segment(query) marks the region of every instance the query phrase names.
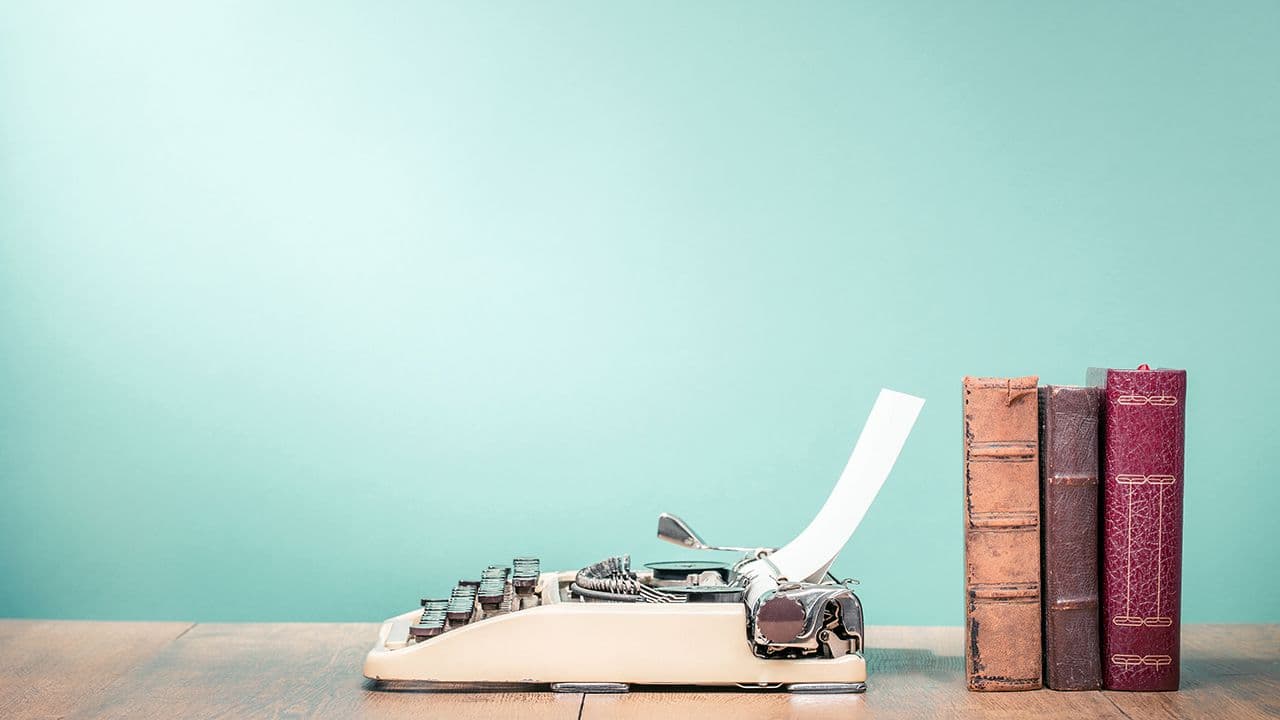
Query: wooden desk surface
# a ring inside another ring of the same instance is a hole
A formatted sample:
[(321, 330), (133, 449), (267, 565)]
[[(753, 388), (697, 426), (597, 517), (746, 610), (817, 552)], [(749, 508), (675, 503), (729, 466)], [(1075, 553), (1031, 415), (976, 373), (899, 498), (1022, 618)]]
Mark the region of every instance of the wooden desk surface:
[(918, 718), (922, 717), (1065, 718), (1280, 718), (1280, 625), (1189, 626), (1183, 629), (1183, 690), (1177, 693), (1059, 692), (969, 693), (964, 688), (961, 628), (874, 627), (868, 631), (869, 689), (865, 695), (829, 696), (755, 692), (636, 692), (625, 695), (588, 695), (541, 692), (481, 693), (455, 692), (396, 692), (375, 689), (359, 675), (362, 661), (375, 636), (376, 624), (215, 624), (0, 620), (0, 718), (145, 718), (354, 717), (591, 719), (596, 718)]

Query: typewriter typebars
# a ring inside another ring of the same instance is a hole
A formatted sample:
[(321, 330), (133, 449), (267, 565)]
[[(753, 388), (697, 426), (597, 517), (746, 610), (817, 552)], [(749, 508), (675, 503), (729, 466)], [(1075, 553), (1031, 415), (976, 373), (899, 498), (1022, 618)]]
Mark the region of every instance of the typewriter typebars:
[(537, 557), (515, 557), (509, 565), (490, 565), (475, 579), (460, 580), (446, 597), (422, 599), (420, 607), (385, 621), (364, 664), (363, 674), (381, 687), (548, 685), (558, 691), (624, 692), (634, 685), (704, 685), (787, 690), (793, 692), (860, 692), (866, 689), (863, 610), (850, 582), (837, 580), (829, 571), (889, 474), (925, 401), (912, 396), (882, 389), (843, 473), (821, 510), (802, 533), (781, 548), (712, 546), (679, 517), (664, 513), (658, 519), (657, 537), (689, 549), (738, 553), (735, 563), (689, 560), (650, 563), (639, 570), (626, 555), (610, 557), (577, 570), (544, 572)]

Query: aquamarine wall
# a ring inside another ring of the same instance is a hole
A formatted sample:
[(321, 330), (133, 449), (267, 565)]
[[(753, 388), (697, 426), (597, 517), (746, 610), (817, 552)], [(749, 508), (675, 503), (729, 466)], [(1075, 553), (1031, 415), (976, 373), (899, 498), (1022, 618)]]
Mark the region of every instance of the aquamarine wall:
[(714, 542), (778, 544), (799, 531), (827, 495), (881, 385), (929, 399), (894, 473), (836, 570), (859, 578), (869, 623), (958, 624), (962, 618), (960, 376), (1035, 373), (1052, 383), (1082, 382), (1087, 365), (1187, 367), (1189, 373), (1184, 620), (1280, 622), (1277, 341), (1280, 222), (1280, 5), (1273, 3), (497, 3), (8, 3), (0, 9), (0, 616), (229, 620), (378, 620), (494, 561), (535, 552), (551, 567), (572, 568), (621, 551), (647, 561), (680, 555), (652, 538), (657, 512), (677, 511)]

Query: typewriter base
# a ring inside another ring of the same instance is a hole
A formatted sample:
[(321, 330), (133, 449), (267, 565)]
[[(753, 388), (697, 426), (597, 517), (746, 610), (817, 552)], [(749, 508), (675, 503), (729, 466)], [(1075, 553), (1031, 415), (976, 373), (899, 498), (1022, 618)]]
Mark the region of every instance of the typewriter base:
[[(369, 682), (372, 689), (391, 692), (451, 692), (455, 693), (502, 692), (506, 693), (547, 691), (574, 694), (625, 694), (635, 690), (643, 691), (654, 690), (660, 691), (704, 687), (697, 685), (633, 685), (626, 683), (566, 683), (536, 684), (514, 683), (446, 683), (426, 681), (409, 681), (380, 680)], [(866, 682), (853, 683), (828, 683), (758, 684), (735, 684), (731, 686), (704, 686), (726, 689), (734, 688), (749, 692), (804, 694), (857, 694), (866, 692)]]
[[(785, 688), (798, 692), (860, 692), (866, 685), (866, 661), (856, 653), (830, 658), (767, 659), (755, 656), (746, 634), (747, 614), (743, 603), (638, 604), (559, 601), (554, 592), (543, 592), (546, 604), (474, 622), (422, 642), (406, 643), (397, 638), (421, 611), (415, 610), (385, 621), (362, 669), (367, 678), (399, 688), (407, 682), (442, 684), (493, 685), (608, 684), (614, 686), (651, 685), (722, 686), (767, 690)], [(553, 576), (544, 576), (544, 586), (557, 587)]]

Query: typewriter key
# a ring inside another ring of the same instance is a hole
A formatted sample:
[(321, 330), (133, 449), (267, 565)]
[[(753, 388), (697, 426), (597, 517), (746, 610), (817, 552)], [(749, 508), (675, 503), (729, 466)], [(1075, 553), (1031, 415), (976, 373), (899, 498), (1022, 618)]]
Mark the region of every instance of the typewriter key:
[(496, 610), (504, 598), (506, 591), (506, 580), (507, 568), (497, 568), (492, 566), (484, 571), (484, 576), (477, 591), (477, 598), (483, 608), (488, 611)]
[(520, 557), (513, 560), (514, 573), (512, 579), (512, 585), (518, 595), (529, 595), (534, 591), (540, 572), (540, 562), (538, 558)]
[(435, 636), (445, 632), (446, 610), (449, 601), (441, 599), (425, 599), (423, 603), (424, 609), (419, 622), (410, 626), (410, 636), (416, 638), (426, 638)]
[(465, 624), (470, 621), (474, 608), (476, 594), (475, 587), (460, 584), (453, 590), (446, 613), (447, 619), (453, 624)]

